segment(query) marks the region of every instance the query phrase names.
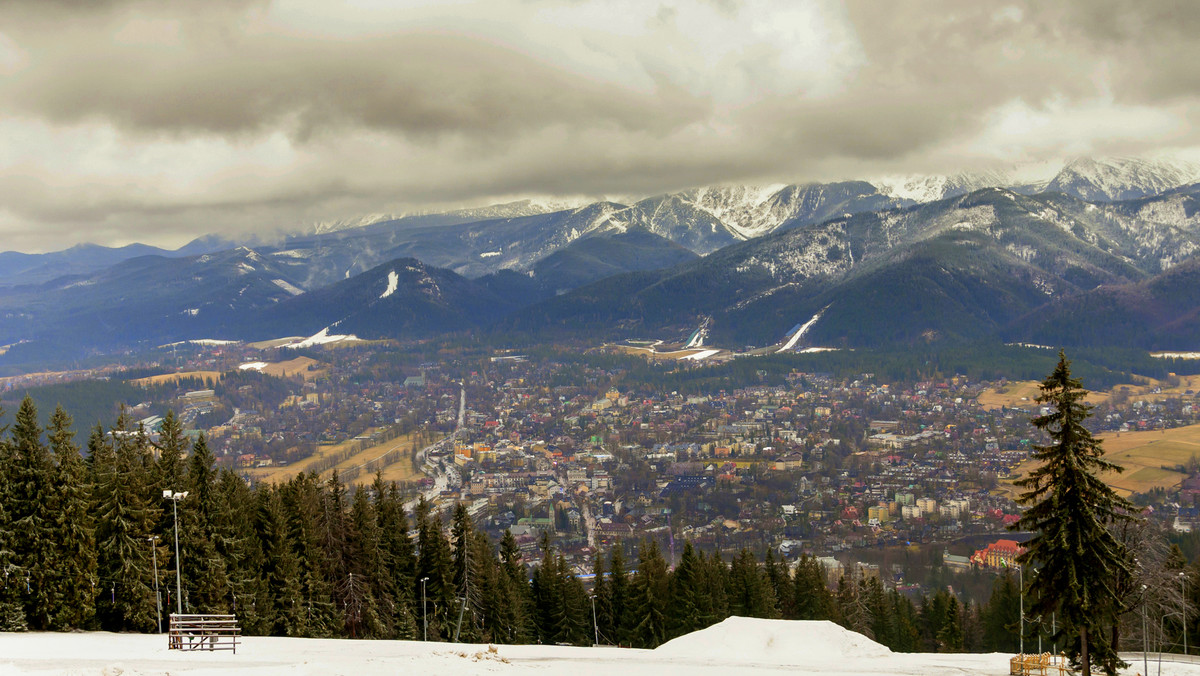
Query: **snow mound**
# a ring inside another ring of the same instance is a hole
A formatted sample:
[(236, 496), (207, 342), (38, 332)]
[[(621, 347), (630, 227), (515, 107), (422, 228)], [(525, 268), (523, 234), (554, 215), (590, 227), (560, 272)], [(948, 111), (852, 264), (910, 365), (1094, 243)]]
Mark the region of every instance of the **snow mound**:
[(848, 630), (830, 621), (775, 620), (739, 617), (731, 617), (719, 623), (669, 641), (658, 647), (654, 652), (665, 656), (695, 659), (727, 659), (736, 655), (742, 659), (754, 656), (754, 661), (778, 664), (802, 664), (817, 661), (832, 661), (846, 658), (883, 657), (891, 655), (890, 649), (862, 635)]

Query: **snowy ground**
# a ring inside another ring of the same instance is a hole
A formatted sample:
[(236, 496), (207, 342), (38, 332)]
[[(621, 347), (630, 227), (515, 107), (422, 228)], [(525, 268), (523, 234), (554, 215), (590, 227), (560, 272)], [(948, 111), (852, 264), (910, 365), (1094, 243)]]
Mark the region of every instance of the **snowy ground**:
[[(453, 676), (481, 674), (529, 674), (583, 676), (662, 676), (666, 674), (711, 675), (829, 674), (838, 675), (1008, 675), (1008, 654), (895, 654), (866, 638), (825, 622), (793, 622), (732, 618), (706, 630), (676, 639), (654, 651), (546, 646), (482, 646), (438, 643), (267, 638), (246, 637), (237, 654), (167, 651), (165, 636), (97, 633), (57, 634), (44, 633), (0, 634), (0, 676), (63, 674), (86, 676), (150, 675), (199, 676), (299, 674), (360, 676), (410, 674)], [(1169, 676), (1200, 675), (1200, 665), (1162, 663), (1162, 674)], [(1141, 671), (1141, 661), (1126, 672), (1130, 676)], [(1149, 674), (1159, 673), (1152, 660)]]

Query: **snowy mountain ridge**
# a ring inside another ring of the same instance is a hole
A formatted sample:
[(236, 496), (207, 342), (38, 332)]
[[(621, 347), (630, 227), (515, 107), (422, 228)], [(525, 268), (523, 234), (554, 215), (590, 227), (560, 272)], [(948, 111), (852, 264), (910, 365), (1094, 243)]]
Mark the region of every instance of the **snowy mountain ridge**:
[(1182, 160), (1146, 160), (1134, 158), (1076, 158), (1067, 163), (1045, 188), (1045, 192), (1061, 192), (1091, 202), (1109, 202), (1136, 199), (1160, 194), (1172, 189), (1200, 180), (1200, 166)]

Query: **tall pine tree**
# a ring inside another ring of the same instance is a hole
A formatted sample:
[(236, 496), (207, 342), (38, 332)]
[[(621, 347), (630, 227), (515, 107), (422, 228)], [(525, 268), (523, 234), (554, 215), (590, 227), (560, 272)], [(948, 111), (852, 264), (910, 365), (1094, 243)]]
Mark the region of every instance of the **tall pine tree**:
[(1102, 445), (1083, 424), (1093, 409), (1083, 401), (1088, 394), (1071, 374), (1066, 356), (1061, 351), (1058, 365), (1042, 384), (1036, 402), (1049, 408), (1049, 413), (1032, 418), (1032, 424), (1050, 437), (1050, 443), (1036, 446), (1031, 456), (1041, 464), (1016, 485), (1025, 490), (1017, 500), (1028, 508), (1011, 528), (1035, 532), (1024, 553), (1017, 558), (1019, 565), (1038, 565), (1040, 574), (1031, 577), (1030, 587), (1034, 600), (1031, 613), (1047, 616), (1055, 612), (1060, 624), (1054, 640), (1074, 639), (1065, 644), (1068, 656), (1089, 676), (1094, 663), (1111, 676), (1123, 663), (1101, 629), (1110, 623), (1120, 607), (1112, 584), (1118, 573), (1131, 573), (1132, 565), (1128, 552), (1106, 526), (1120, 520), (1132, 519), (1133, 504), (1118, 495), (1097, 476), (1102, 472), (1121, 472), (1122, 468), (1104, 459)]
[(86, 628), (95, 616), (96, 550), (93, 515), (91, 508), (91, 489), (86, 465), (73, 441), (74, 433), (71, 429), (71, 418), (59, 406), (51, 417), (47, 432), (48, 442), (57, 464), (50, 512), (53, 520), (55, 565), (50, 580), (50, 626), (56, 630)]

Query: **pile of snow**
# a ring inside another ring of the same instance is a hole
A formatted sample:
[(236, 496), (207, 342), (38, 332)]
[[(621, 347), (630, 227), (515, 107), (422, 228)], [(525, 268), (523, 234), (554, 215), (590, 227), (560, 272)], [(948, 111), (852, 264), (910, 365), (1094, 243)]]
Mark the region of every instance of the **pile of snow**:
[(719, 353), (722, 350), (716, 349), (707, 349), (702, 351), (680, 357), (681, 360), (691, 360), (700, 361), (706, 359)]
[(269, 365), (265, 362), (257, 361), (259, 362), (255, 362), (245, 363), (238, 366), (239, 370), (251, 370), (260, 371)]
[(653, 652), (667, 656), (701, 660), (738, 658), (746, 661), (752, 655), (754, 662), (777, 664), (800, 664), (821, 661), (886, 657), (892, 654), (890, 649), (866, 637), (828, 621), (795, 621), (732, 617), (705, 629), (679, 637), (660, 646)]

